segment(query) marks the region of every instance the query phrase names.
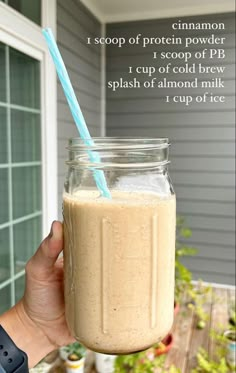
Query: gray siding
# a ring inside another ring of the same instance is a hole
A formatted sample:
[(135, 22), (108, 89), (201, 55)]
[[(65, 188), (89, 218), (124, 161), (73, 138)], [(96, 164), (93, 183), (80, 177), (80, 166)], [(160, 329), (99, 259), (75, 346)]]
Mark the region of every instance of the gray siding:
[[(235, 215), (234, 203), (235, 199), (234, 158), (234, 120), (235, 102), (234, 65), (235, 31), (234, 14), (223, 14), (197, 17), (181, 18), (185, 21), (202, 22), (225, 22), (226, 30), (218, 31), (219, 35), (226, 37), (225, 49), (226, 53), (226, 60), (216, 62), (226, 66), (223, 76), (225, 80), (225, 88), (218, 90), (218, 94), (224, 94), (227, 99), (225, 104), (193, 104), (188, 107), (177, 104), (166, 104), (163, 100), (166, 90), (126, 89), (113, 92), (107, 88), (107, 136), (142, 136), (169, 137), (172, 144), (170, 173), (174, 184), (177, 197), (177, 212), (186, 218), (188, 226), (192, 229), (193, 235), (187, 242), (199, 250), (198, 257), (188, 258), (184, 261), (192, 271), (195, 279), (201, 278), (207, 281), (230, 284), (234, 284), (235, 258), (235, 237), (234, 233)], [(158, 60), (151, 60), (152, 51), (166, 50), (167, 47), (150, 46), (144, 49), (139, 46), (126, 46), (122, 48), (107, 46), (107, 81), (116, 79), (120, 77), (129, 80), (128, 66), (158, 65)], [(107, 25), (107, 36), (125, 37), (134, 36), (139, 33), (146, 36), (172, 36), (171, 24), (175, 19), (163, 19), (159, 20), (120, 23)], [(179, 31), (175, 36), (186, 34), (198, 36), (200, 31)], [(171, 94), (190, 94), (187, 89), (172, 90)], [(168, 50), (182, 50), (182, 46), (168, 46)], [(211, 60), (204, 60), (203, 65), (212, 65), (217, 63)], [(170, 79), (183, 79), (182, 75), (176, 73), (174, 77), (169, 75)], [(195, 95), (208, 90), (198, 90), (189, 92)], [(203, 36), (210, 35), (215, 32), (205, 31)], [(202, 50), (198, 46), (194, 46), (191, 50)], [(146, 78), (140, 75), (136, 77), (141, 80)], [(193, 77), (185, 75), (184, 80)], [(202, 79), (207, 77), (203, 74)]]
[[(87, 37), (101, 36), (101, 25), (97, 19), (77, 0), (57, 0), (57, 38), (59, 46), (61, 52), (70, 77), (90, 132), (94, 136), (99, 136), (101, 133), (101, 50), (99, 46), (87, 45)], [(61, 217), (61, 209), (63, 185), (66, 169), (65, 162), (67, 158), (67, 152), (66, 148), (68, 138), (73, 137), (78, 135), (75, 125), (59, 81), (57, 85), (58, 99), (58, 195), (59, 217)]]

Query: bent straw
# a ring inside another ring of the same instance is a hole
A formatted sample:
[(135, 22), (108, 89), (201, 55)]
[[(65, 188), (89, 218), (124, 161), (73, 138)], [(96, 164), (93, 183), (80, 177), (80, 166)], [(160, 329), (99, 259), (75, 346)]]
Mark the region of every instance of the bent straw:
[[(94, 142), (91, 137), (79, 104), (76, 97), (68, 74), (55, 40), (52, 32), (50, 28), (42, 29), (42, 32), (46, 41), (51, 55), (56, 68), (57, 73), (61, 83), (63, 89), (73, 117), (77, 128), (82, 139), (85, 144), (90, 147), (94, 145)], [(111, 195), (107, 185), (103, 170), (95, 170), (93, 173), (94, 177), (97, 187), (103, 196), (107, 198), (111, 198)], [(99, 162), (100, 160), (98, 153), (88, 150), (89, 157), (92, 162)]]

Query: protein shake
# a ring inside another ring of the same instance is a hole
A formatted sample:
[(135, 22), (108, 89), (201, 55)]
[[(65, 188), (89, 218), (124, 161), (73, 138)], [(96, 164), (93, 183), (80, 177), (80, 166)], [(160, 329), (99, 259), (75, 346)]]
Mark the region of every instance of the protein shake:
[(83, 344), (94, 351), (113, 354), (128, 353), (144, 349), (161, 340), (170, 330), (173, 320), (174, 290), (175, 230), (175, 195), (163, 196), (149, 192), (131, 192), (113, 191), (111, 200), (100, 197), (96, 190), (76, 191), (72, 195), (65, 192), (63, 197), (64, 229), (65, 240), (64, 245), (66, 318), (72, 334)]

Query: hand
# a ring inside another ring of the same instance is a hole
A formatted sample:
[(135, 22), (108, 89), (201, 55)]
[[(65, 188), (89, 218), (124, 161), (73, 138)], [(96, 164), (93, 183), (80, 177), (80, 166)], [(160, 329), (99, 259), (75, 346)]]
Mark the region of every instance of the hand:
[(72, 339), (67, 326), (65, 318), (65, 311), (63, 285), (64, 272), (63, 267), (63, 258), (58, 257), (63, 248), (63, 231), (61, 223), (55, 221), (52, 225), (50, 234), (42, 243), (32, 258), (28, 262), (26, 266), (26, 290), (22, 302), (25, 312), (36, 325), (40, 328), (51, 343), (55, 348), (70, 343)]
[[(65, 318), (65, 310), (63, 288), (63, 258), (58, 257), (63, 248), (63, 231), (61, 222), (55, 221), (52, 225), (50, 234), (42, 243), (34, 255), (28, 262), (26, 266), (26, 286), (23, 298), (9, 311), (3, 317), (3, 323), (0, 318), (0, 322), (12, 338), (18, 347), (27, 353), (29, 360), (29, 365), (33, 366), (45, 356), (49, 352), (74, 341), (68, 329)], [(8, 324), (11, 319), (11, 325), (15, 325), (15, 329)]]

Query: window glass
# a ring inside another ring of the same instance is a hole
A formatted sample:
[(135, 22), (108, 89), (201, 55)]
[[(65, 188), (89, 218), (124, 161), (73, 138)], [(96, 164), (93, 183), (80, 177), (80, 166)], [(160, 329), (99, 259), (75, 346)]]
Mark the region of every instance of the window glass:
[[(0, 230), (0, 283), (4, 282), (6, 280), (10, 277), (10, 261), (9, 242), (9, 228), (5, 228)], [(1, 296), (0, 299), (1, 300)]]
[(41, 135), (40, 118), (40, 114), (17, 110), (11, 109), (11, 138), (12, 160), (13, 163), (22, 162), (32, 162), (41, 160), (41, 144), (39, 140)]
[(38, 24), (41, 25), (41, 1), (39, 0), (8, 0), (7, 2), (9, 6), (10, 6), (25, 16), (29, 19)]
[(0, 106), (0, 166), (1, 168), (1, 164), (5, 163), (8, 161), (7, 144), (8, 139), (7, 134), (7, 115), (6, 108)]
[(26, 166), (24, 167), (14, 167), (12, 170), (12, 177), (13, 199), (13, 218), (16, 219), (24, 216), (41, 211), (41, 167), (37, 166)]
[[(23, 278), (14, 277), (24, 270), (25, 264), (41, 241), (42, 231), (42, 196), (41, 157), (41, 121), (40, 98), (40, 69), (38, 61), (4, 44), (0, 44), (0, 175), (0, 308), (0, 313), (10, 307), (14, 301), (21, 297), (23, 290)], [(9, 285), (5, 286), (5, 280), (11, 281)]]
[(9, 285), (1, 289), (0, 290), (0, 314), (1, 314), (6, 311), (6, 310), (10, 308), (11, 304), (11, 286)]
[(6, 168), (1, 169), (0, 167), (0, 225), (7, 222), (9, 219), (9, 202), (8, 197), (9, 199), (9, 188), (8, 173), (8, 169)]
[(39, 245), (41, 240), (41, 217), (37, 217), (14, 225), (13, 227), (14, 241), (14, 253), (15, 273), (22, 271), (25, 267), (26, 262), (28, 261), (35, 251)]
[(5, 48), (4, 44), (0, 43), (0, 102), (5, 102), (6, 100), (6, 81), (5, 64)]
[(40, 105), (40, 94), (39, 83), (40, 79), (39, 70), (40, 66), (38, 61), (10, 47), (10, 91), (11, 103), (16, 105), (39, 109)]

